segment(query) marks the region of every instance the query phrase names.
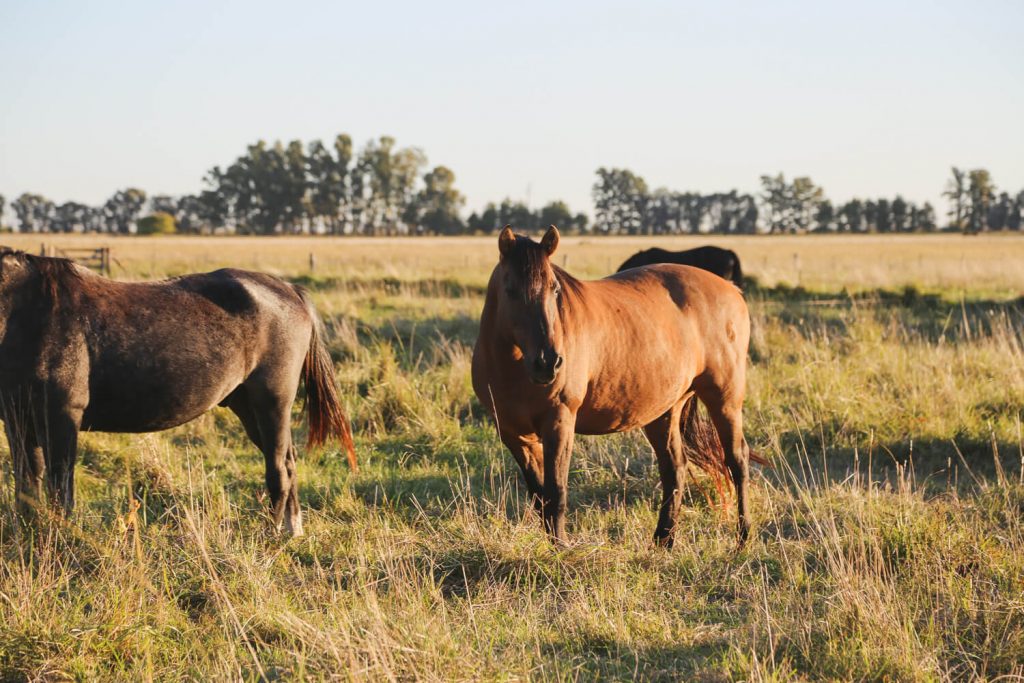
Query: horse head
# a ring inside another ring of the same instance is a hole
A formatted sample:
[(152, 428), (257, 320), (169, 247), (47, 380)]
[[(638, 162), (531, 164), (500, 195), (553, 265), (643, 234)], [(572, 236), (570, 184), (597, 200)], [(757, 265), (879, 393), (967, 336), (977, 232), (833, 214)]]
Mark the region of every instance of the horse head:
[(562, 284), (558, 275), (550, 260), (559, 243), (559, 232), (553, 224), (539, 243), (523, 235), (515, 235), (508, 225), (502, 231), (499, 237), (500, 261), (496, 278), (499, 320), (521, 352), (530, 380), (544, 386), (553, 383), (563, 364), (564, 336), (559, 308)]

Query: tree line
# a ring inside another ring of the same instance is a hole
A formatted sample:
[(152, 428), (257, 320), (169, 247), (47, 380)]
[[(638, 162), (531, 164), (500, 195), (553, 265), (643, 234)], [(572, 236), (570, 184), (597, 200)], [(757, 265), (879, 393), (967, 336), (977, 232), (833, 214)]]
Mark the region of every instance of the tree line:
[(964, 171), (954, 167), (944, 194), (950, 203), (947, 223), (941, 227), (934, 208), (928, 201), (919, 205), (898, 195), (892, 198), (854, 199), (835, 205), (826, 197), (823, 189), (806, 176), (787, 180), (783, 174), (761, 176), (761, 193), (756, 196), (735, 191), (707, 194), (671, 191), (663, 188), (650, 191), (643, 178), (626, 169), (600, 168), (592, 192), (595, 213), (592, 232), (598, 234), (651, 235), (713, 233), (723, 234), (788, 233), (889, 233), (932, 232), (940, 229), (974, 233), (1005, 230), (1020, 231), (1024, 221), (1024, 189), (1013, 195), (1005, 191), (997, 194), (989, 172), (983, 169)]
[[(462, 219), (465, 199), (456, 187), (454, 171), (444, 165), (428, 166), (426, 155), (417, 147), (398, 147), (394, 138), (385, 136), (369, 141), (356, 153), (350, 135), (340, 133), (328, 145), (319, 140), (251, 144), (231, 165), (211, 168), (203, 178), (203, 188), (198, 194), (149, 196), (139, 188), (121, 189), (98, 207), (75, 202), (58, 204), (40, 195), (26, 192), (9, 203), (20, 232), (191, 233), (377, 235), (427, 235), (487, 234), (507, 224), (531, 232), (553, 224), (569, 233), (605, 235), (737, 234), (827, 232), (868, 233), (932, 232), (941, 229), (974, 233), (996, 230), (1020, 230), (1024, 213), (1024, 192), (998, 192), (989, 173), (983, 169), (966, 171), (955, 168), (943, 194), (950, 204), (945, 225), (941, 227), (933, 206), (895, 198), (853, 199), (835, 206), (808, 176), (787, 180), (782, 174), (761, 176), (759, 195), (731, 191), (714, 193), (680, 192), (663, 188), (650, 190), (644, 178), (627, 169), (599, 167), (592, 189), (593, 219), (557, 200), (537, 209), (509, 198), (492, 203)], [(0, 226), (4, 226), (5, 198), (0, 194)]]

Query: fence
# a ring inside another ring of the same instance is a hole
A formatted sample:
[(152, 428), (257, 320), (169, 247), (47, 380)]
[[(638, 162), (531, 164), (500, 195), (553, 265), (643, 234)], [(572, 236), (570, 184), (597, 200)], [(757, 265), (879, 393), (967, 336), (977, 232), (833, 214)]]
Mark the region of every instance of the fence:
[(41, 248), (41, 256), (47, 256), (65, 258), (97, 271), (102, 275), (111, 276), (111, 256), (109, 247), (87, 248), (61, 248), (49, 246), (44, 243)]

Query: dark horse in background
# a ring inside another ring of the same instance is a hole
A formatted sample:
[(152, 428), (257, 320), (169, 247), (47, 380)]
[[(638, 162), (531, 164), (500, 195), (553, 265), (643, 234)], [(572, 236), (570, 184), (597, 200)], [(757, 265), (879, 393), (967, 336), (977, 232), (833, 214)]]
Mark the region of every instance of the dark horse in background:
[(739, 258), (734, 251), (713, 246), (703, 246), (693, 249), (675, 252), (657, 248), (652, 248), (636, 253), (619, 266), (617, 272), (642, 266), (657, 264), (674, 264), (692, 266), (708, 271), (734, 283), (739, 288), (743, 288), (743, 276)]
[(349, 424), (339, 400), (331, 360), (319, 337), (319, 319), (302, 290), (269, 275), (229, 269), (148, 283), (124, 283), (103, 278), (64, 259), (39, 257), (0, 247), (0, 410), (12, 454), (19, 513), (30, 516), (46, 485), (52, 505), (69, 514), (74, 504), (73, 474), (79, 431), (154, 432), (186, 423), (217, 405), (228, 406), (239, 418), (248, 436), (264, 455), (273, 522), (296, 535), (303, 533), (290, 416), (300, 378), (305, 380), (310, 447), (335, 437), (344, 444), (352, 468), (356, 463)]
[[(730, 473), (736, 489), (741, 543), (751, 527), (748, 506), (748, 461), (752, 456), (744, 439), (742, 411), (750, 325), (747, 307), (739, 290), (733, 284), (697, 268), (674, 265), (658, 265), (628, 270), (597, 281), (580, 281), (550, 262), (560, 238), (553, 225), (539, 243), (506, 227), (499, 238), (500, 259), (490, 278), (472, 363), (474, 393), (493, 416), (500, 436), (522, 469), (528, 491), (549, 533), (558, 541), (564, 540), (568, 473), (575, 434), (605, 434), (642, 428), (656, 455), (664, 494), (654, 539), (670, 547), (681, 502), (688, 459), (713, 474)], [(713, 451), (697, 440), (695, 395), (707, 408), (718, 437)]]

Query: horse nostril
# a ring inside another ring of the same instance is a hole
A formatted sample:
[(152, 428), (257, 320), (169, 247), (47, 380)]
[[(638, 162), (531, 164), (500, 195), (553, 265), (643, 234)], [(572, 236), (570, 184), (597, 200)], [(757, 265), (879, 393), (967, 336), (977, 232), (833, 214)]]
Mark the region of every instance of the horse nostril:
[(557, 371), (563, 364), (564, 360), (563, 356), (559, 354), (560, 355), (556, 355), (553, 367)]

